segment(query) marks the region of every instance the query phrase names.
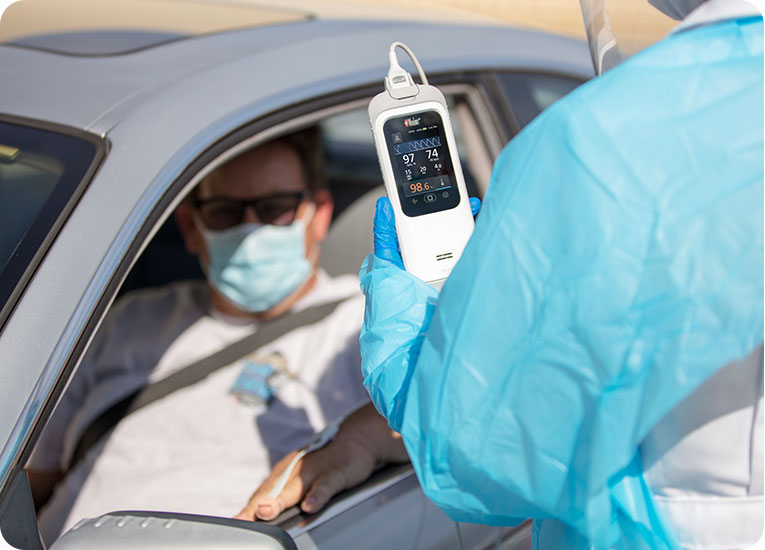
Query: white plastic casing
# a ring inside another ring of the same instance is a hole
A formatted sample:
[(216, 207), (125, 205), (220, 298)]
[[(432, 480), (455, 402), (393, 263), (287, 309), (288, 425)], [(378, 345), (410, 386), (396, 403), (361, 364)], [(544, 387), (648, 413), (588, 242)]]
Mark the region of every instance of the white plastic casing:
[[(370, 122), (387, 194), (393, 206), (396, 226), (402, 258), (407, 271), (438, 288), (448, 276), (459, 258), (473, 231), (474, 222), (450, 119), (443, 94), (435, 87), (428, 85), (418, 85), (419, 91), (415, 97), (394, 100), (387, 92), (380, 93), (370, 102), (369, 109)], [(388, 119), (431, 109), (439, 113), (443, 122), (446, 146), (451, 157), (455, 179), (460, 198), (456, 207), (450, 209), (412, 217), (403, 212), (383, 127)]]

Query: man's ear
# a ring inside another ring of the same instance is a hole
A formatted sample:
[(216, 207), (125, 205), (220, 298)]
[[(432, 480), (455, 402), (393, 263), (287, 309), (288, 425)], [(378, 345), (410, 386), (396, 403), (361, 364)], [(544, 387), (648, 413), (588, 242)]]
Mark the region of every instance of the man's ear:
[(174, 215), (176, 223), (187, 250), (190, 254), (197, 255), (203, 250), (202, 243), (202, 236), (195, 223), (194, 224), (192, 207), (184, 200), (175, 210)]
[(329, 229), (332, 219), (334, 204), (331, 194), (326, 190), (320, 190), (313, 193), (313, 200), (316, 205), (316, 211), (313, 218), (312, 227), (313, 237), (316, 242), (321, 242), (325, 237)]

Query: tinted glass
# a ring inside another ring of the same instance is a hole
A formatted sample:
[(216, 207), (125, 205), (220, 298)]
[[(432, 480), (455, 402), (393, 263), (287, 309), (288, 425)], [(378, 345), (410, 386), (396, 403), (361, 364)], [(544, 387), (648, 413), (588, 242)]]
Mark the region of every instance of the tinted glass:
[(98, 148), (93, 142), (61, 133), (0, 121), (0, 236), (0, 308), (3, 308), (35, 257), (41, 253), (41, 247), (97, 156)]
[(508, 99), (513, 112), (521, 128), (525, 126), (542, 111), (582, 83), (580, 80), (563, 76), (543, 74), (523, 73), (497, 73), (497, 77), (504, 93)]

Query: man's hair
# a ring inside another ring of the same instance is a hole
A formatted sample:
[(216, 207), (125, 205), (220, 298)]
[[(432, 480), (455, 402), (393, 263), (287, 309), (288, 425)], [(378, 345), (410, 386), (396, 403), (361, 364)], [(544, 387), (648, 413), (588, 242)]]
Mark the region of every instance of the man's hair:
[[(321, 141), (321, 135), (318, 126), (312, 126), (292, 133), (284, 135), (262, 144), (255, 146), (255, 148), (273, 144), (283, 144), (293, 149), (299, 156), (308, 191), (315, 192), (326, 188), (323, 152)], [(220, 168), (220, 166), (204, 178), (190, 191), (185, 200), (192, 202), (198, 197), (198, 190), (202, 182)], [(226, 162), (231, 162), (240, 157), (235, 157)]]
[(295, 149), (301, 160), (307, 185), (309, 190), (314, 192), (326, 188), (325, 172), (324, 167), (324, 158), (320, 131), (318, 126), (313, 126), (281, 137), (273, 140), (277, 142), (281, 141)]

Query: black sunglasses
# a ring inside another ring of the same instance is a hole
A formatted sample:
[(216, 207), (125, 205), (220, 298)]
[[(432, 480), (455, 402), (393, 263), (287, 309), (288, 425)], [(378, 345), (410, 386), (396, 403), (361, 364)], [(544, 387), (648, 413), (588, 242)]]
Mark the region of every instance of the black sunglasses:
[(282, 226), (291, 224), (295, 219), (298, 208), (302, 202), (311, 196), (310, 192), (303, 191), (299, 192), (283, 193), (251, 199), (237, 199), (229, 197), (214, 197), (203, 199), (194, 199), (193, 203), (206, 227), (213, 230), (221, 230), (230, 228), (243, 223), (247, 206), (252, 207), (261, 223)]

